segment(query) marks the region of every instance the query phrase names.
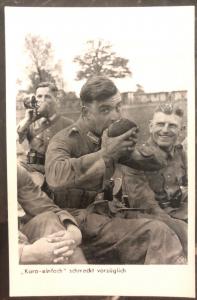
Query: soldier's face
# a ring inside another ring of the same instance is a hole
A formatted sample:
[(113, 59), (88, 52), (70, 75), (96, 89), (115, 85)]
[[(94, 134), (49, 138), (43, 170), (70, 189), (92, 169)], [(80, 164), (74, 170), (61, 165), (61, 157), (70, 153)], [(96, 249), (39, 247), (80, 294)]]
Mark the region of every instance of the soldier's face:
[(150, 123), (150, 132), (153, 140), (156, 144), (162, 148), (166, 148), (169, 149), (175, 144), (180, 133), (182, 121), (182, 119), (178, 116), (174, 114), (166, 114), (162, 112), (158, 112), (154, 114), (153, 119)]
[(53, 93), (50, 89), (49, 87), (39, 87), (36, 91), (36, 98), (38, 102), (38, 104), (40, 104), (44, 102), (46, 102), (50, 104), (51, 103), (55, 103), (55, 97)]
[(100, 136), (101, 136), (104, 130), (112, 123), (116, 121), (121, 118), (121, 109), (122, 105), (121, 96), (119, 92), (113, 96), (105, 100), (99, 101), (93, 101), (93, 103), (89, 104), (87, 108), (87, 112), (86, 116), (88, 121), (89, 128), (96, 134)]
[(38, 103), (39, 106), (42, 107), (46, 106), (45, 111), (47, 108), (49, 115), (54, 113), (56, 109), (56, 99), (54, 94), (50, 89), (49, 87), (39, 87), (36, 91), (36, 99)]

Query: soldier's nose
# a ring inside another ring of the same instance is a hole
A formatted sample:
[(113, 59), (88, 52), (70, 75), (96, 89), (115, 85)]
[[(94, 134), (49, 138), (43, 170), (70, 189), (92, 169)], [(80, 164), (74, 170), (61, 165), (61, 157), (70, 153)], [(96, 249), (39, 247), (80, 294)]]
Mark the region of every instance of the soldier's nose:
[(169, 127), (168, 124), (165, 124), (162, 129), (163, 132), (168, 132), (169, 131)]
[(111, 121), (113, 122), (119, 120), (121, 117), (121, 113), (119, 111), (115, 110), (111, 113)]

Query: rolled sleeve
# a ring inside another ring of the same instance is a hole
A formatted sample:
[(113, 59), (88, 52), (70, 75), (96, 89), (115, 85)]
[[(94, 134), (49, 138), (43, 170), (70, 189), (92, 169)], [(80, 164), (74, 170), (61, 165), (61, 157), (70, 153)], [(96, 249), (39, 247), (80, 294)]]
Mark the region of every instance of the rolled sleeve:
[(29, 129), (30, 125), (30, 123), (29, 123), (24, 119), (25, 120), (21, 120), (18, 125), (17, 127), (18, 139), (18, 140), (20, 144), (23, 143), (24, 140), (27, 139), (30, 131)]
[(124, 165), (138, 170), (147, 171), (154, 171), (159, 170), (167, 164), (166, 156), (165, 152), (149, 146), (144, 144), (140, 147), (136, 148), (130, 155), (131, 156), (125, 159), (121, 159), (119, 162)]
[(18, 200), (20, 204), (27, 214), (33, 217), (44, 212), (53, 212), (57, 214), (62, 222), (62, 224), (64, 220), (70, 220), (72, 224), (73, 223), (77, 225), (76, 221), (75, 220), (70, 213), (65, 210), (63, 210), (56, 205), (54, 203), (40, 188), (40, 187), (35, 184), (31, 178), (30, 174), (22, 167), (18, 165)]
[(61, 223), (64, 224), (66, 222), (71, 223), (77, 226), (78, 228), (78, 224), (73, 216), (66, 211), (63, 210), (57, 213), (57, 214)]

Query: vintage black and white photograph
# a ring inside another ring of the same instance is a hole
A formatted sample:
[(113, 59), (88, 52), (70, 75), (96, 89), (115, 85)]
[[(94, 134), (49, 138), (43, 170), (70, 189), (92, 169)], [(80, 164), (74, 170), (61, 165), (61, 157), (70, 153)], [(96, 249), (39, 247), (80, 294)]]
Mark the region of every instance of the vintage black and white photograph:
[(171, 296), (194, 297), (195, 292), (194, 275), (195, 248), (194, 239), (195, 199), (194, 180), (195, 107), (194, 84), (194, 6), (165, 7), (74, 7), (51, 8), (43, 7), (5, 7), (7, 137), (8, 197), (9, 228), (10, 296), (114, 295), (137, 296)]

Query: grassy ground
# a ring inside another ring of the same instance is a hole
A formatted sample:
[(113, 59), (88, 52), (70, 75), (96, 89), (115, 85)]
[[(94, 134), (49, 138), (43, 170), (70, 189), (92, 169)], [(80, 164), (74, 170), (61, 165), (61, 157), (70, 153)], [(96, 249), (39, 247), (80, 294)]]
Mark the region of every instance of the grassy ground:
[[(148, 126), (153, 114), (153, 112), (157, 104), (151, 104), (144, 104), (128, 106), (123, 108), (123, 116), (136, 122), (138, 125), (140, 129), (139, 136), (139, 143), (142, 143), (147, 140), (147, 139), (149, 135), (149, 130)], [(69, 112), (64, 113), (64, 115), (74, 120), (77, 120), (81, 112), (77, 111), (71, 111)], [(17, 112), (17, 124), (24, 116), (24, 112), (25, 111), (21, 110)], [(184, 120), (184, 124), (186, 124), (186, 102), (179, 103), (183, 108), (185, 112)], [(186, 129), (181, 132), (180, 140), (182, 141), (184, 138), (186, 134)]]

